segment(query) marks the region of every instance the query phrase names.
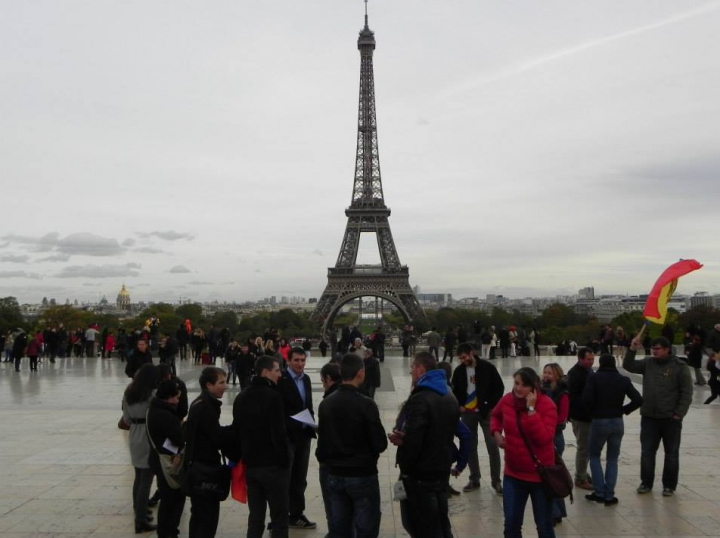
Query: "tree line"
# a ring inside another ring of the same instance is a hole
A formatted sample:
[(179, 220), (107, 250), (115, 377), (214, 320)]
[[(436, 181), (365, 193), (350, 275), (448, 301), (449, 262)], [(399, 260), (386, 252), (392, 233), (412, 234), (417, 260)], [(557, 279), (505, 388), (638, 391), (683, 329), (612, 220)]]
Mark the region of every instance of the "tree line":
[[(201, 305), (195, 304), (173, 305), (159, 302), (132, 317), (121, 319), (113, 315), (101, 314), (67, 305), (48, 305), (36, 318), (25, 320), (15, 297), (0, 298), (0, 331), (4, 333), (19, 327), (29, 331), (64, 324), (67, 329), (86, 328), (91, 322), (114, 330), (120, 327), (130, 330), (143, 327), (151, 316), (160, 318), (160, 331), (172, 334), (187, 319), (196, 327), (206, 329), (213, 325), (221, 328), (228, 327), (234, 337), (243, 340), (251, 336), (264, 334), (269, 328), (277, 328), (284, 337), (301, 337), (320, 338), (319, 328), (309, 319), (309, 313), (284, 309), (274, 312), (261, 312), (240, 318), (233, 312), (225, 310), (204, 316)], [(536, 317), (516, 311), (509, 311), (496, 307), (490, 312), (449, 307), (426, 311), (427, 320), (414, 324), (416, 333), (423, 333), (433, 328), (442, 332), (461, 325), (471, 333), (492, 326), (496, 328), (514, 326), (518, 329), (536, 329), (542, 333), (542, 343), (557, 344), (565, 340), (572, 340), (581, 345), (598, 336), (604, 324), (592, 316), (576, 313), (572, 307), (558, 303), (550, 306)], [(681, 344), (685, 328), (691, 324), (709, 329), (720, 322), (720, 311), (708, 306), (701, 305), (682, 313), (669, 309), (667, 321), (675, 330), (675, 344)], [(645, 322), (640, 311), (625, 313), (608, 322), (613, 328), (620, 326), (630, 335), (635, 334)], [(383, 323), (386, 332), (401, 331), (407, 322), (398, 314), (384, 314)], [(356, 314), (346, 313), (336, 317), (336, 327), (362, 325), (363, 329), (373, 324), (361, 323)], [(651, 323), (649, 330), (651, 336), (659, 336), (661, 327)]]

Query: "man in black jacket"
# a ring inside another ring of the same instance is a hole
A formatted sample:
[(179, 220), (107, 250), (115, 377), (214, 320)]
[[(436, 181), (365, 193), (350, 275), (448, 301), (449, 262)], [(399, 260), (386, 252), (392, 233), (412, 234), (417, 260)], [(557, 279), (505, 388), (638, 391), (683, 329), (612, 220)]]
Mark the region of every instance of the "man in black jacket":
[(257, 359), (256, 367), (259, 373), (252, 381), (249, 386), (236, 397), (233, 407), (233, 425), (239, 437), (243, 462), (245, 463), (249, 513), (247, 538), (260, 538), (263, 534), (265, 526), (266, 505), (269, 506), (273, 538), (286, 538), (288, 534), (288, 525), (289, 443), (285, 421), (285, 415), (282, 398), (275, 385), (283, 374), (278, 359), (269, 356), (263, 356)]
[(398, 446), (397, 459), (407, 497), (401, 504), (403, 525), (412, 538), (433, 538), (452, 535), (448, 511), (447, 490), (453, 455), (449, 449), (454, 437), (460, 414), (458, 402), (450, 391), (444, 371), (437, 368), (437, 362), (433, 355), (427, 352), (418, 352), (411, 363), (411, 374), (414, 387), (402, 410), (397, 425), (389, 440)]
[(494, 490), (500, 495), (502, 494), (501, 467), (501, 460), (498, 446), (490, 431), (490, 413), (504, 393), (504, 384), (495, 366), (490, 362), (476, 357), (472, 344), (465, 343), (458, 345), (457, 352), (461, 364), (454, 370), (451, 383), (454, 395), (460, 405), (461, 420), (467, 425), (472, 434), (472, 446), (468, 462), (470, 470), (469, 482), (462, 490), (468, 492), (479, 489), (481, 476), (478, 455), (478, 425), (482, 430), (490, 463), (491, 483)]
[(594, 363), (594, 353), (589, 348), (583, 347), (578, 350), (578, 361), (568, 372), (569, 415), (576, 440), (575, 475), (575, 485), (583, 489), (593, 490), (593, 486), (589, 478), (587, 470), (588, 466), (588, 444), (591, 422), (591, 416), (582, 401), (582, 396), (589, 376), (593, 374), (592, 367)]
[[(330, 362), (323, 365), (320, 371), (320, 377), (324, 392), (323, 396), (323, 400), (327, 398), (337, 390), (342, 382), (340, 374), (339, 364)], [(319, 467), (319, 480), (325, 511), (328, 529), (330, 528), (331, 514), (331, 503), (330, 492), (328, 486), (328, 467), (320, 462)]]
[(137, 342), (135, 349), (129, 354), (126, 365), (125, 370), (126, 375), (130, 378), (133, 378), (135, 373), (145, 364), (153, 364), (152, 355), (148, 348), (148, 342), (144, 339), (140, 338)]
[(362, 359), (354, 354), (347, 354), (341, 359), (340, 368), (342, 383), (331, 396), (323, 400), (319, 407), (319, 423), (317, 455), (319, 463), (327, 467), (328, 474), (327, 478), (331, 504), (329, 532), (331, 536), (378, 537), (381, 514), (377, 461), (380, 455), (387, 447), (387, 440), (376, 403), (358, 391), (365, 379), (365, 366)]
[(291, 451), (289, 498), (289, 512), (290, 520), (289, 524), (291, 528), (310, 529), (316, 528), (316, 523), (310, 521), (304, 516), (305, 504), (305, 490), (307, 486), (307, 475), (309, 462), (311, 439), (316, 436), (312, 427), (301, 423), (290, 417), (306, 409), (314, 417), (312, 398), (312, 389), (310, 379), (304, 372), (306, 360), (306, 352), (300, 347), (293, 347), (288, 354), (288, 367), (279, 381), (278, 386), (283, 399)]

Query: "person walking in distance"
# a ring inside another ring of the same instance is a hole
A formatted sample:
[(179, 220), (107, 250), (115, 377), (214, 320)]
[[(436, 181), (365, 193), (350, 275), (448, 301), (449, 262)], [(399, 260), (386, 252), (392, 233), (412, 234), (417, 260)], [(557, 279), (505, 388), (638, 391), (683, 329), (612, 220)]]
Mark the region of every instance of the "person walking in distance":
[(472, 345), (468, 342), (458, 345), (457, 352), (460, 364), (453, 373), (451, 383), (454, 395), (460, 405), (461, 420), (470, 429), (472, 436), (472, 444), (468, 461), (470, 470), (469, 482), (462, 490), (469, 493), (480, 488), (480, 471), (478, 455), (478, 427), (482, 431), (490, 463), (491, 479), (492, 487), (498, 494), (502, 494), (501, 472), (501, 460), (498, 446), (490, 432), (490, 413), (504, 394), (504, 384), (494, 364), (476, 356)]
[(583, 347), (578, 350), (577, 362), (568, 372), (569, 415), (576, 440), (575, 475), (575, 485), (583, 489), (589, 490), (593, 489), (588, 473), (588, 446), (591, 418), (582, 401), (582, 395), (586, 385), (588, 377), (593, 373), (592, 368), (595, 356), (589, 348)]
[(436, 359), (439, 360), (439, 349), (442, 339), (434, 326), (425, 336), (429, 348), (429, 352), (435, 355)]
[(444, 355), (442, 361), (445, 361), (449, 356), (449, 362), (452, 363), (453, 355), (456, 342), (456, 336), (454, 331), (452, 327), (449, 327), (446, 332), (444, 338)]
[(632, 341), (623, 361), (623, 368), (629, 372), (643, 375), (643, 402), (641, 408), (641, 483), (637, 490), (640, 495), (652, 491), (655, 475), (656, 453), (662, 440), (665, 454), (662, 478), (663, 496), (673, 496), (677, 488), (679, 472), (679, 452), (683, 418), (687, 413), (692, 400), (693, 390), (691, 374), (685, 362), (673, 355), (671, 342), (663, 337), (655, 338), (651, 345), (652, 357), (636, 360), (636, 353), (641, 344), (640, 339), (636, 336)]

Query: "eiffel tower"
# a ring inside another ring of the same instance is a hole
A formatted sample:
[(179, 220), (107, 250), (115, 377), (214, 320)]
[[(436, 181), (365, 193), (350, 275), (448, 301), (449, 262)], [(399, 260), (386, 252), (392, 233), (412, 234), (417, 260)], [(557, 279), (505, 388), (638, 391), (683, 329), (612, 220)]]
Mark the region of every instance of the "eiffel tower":
[[(379, 162), (373, 68), (373, 53), (376, 44), (374, 34), (368, 27), (367, 4), (366, 0), (365, 25), (359, 34), (358, 43), (361, 61), (357, 146), (354, 183), (351, 203), (345, 212), (348, 219), (343, 240), (335, 266), (328, 269), (328, 283), (312, 315), (313, 320), (322, 325), (323, 335), (331, 325), (335, 317), (343, 306), (354, 299), (367, 296), (383, 299), (393, 304), (408, 322), (424, 320), (425, 316), (409, 283), (409, 268), (400, 263), (388, 220), (391, 213), (384, 200)], [(361, 233), (375, 233), (377, 240), (381, 263), (377, 265), (357, 265), (358, 249)]]

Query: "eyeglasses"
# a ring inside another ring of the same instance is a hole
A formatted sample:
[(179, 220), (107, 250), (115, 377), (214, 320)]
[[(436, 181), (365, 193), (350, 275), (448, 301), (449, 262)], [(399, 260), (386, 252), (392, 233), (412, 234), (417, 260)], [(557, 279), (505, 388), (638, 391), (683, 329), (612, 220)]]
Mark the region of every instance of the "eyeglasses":
[(650, 349), (654, 351), (659, 351), (665, 349), (664, 347), (660, 346), (655, 346)]

